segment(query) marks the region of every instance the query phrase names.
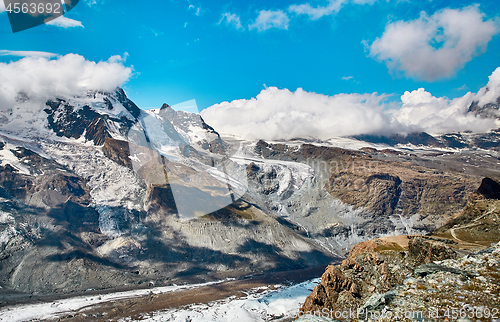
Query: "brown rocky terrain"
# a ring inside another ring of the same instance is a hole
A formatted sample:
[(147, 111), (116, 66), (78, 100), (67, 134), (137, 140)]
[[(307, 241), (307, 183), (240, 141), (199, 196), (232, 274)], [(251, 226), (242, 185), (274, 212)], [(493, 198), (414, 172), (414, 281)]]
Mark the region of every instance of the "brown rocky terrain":
[[(408, 222), (407, 233), (427, 233), (441, 227), (453, 215), (465, 207), (470, 195), (480, 183), (480, 177), (459, 171), (454, 168), (442, 167), (439, 163), (427, 160), (412, 154), (387, 150), (366, 149), (358, 151), (308, 144), (293, 146), (285, 144), (271, 144), (260, 140), (255, 147), (255, 152), (266, 159), (292, 161), (307, 164), (315, 170), (318, 185), (324, 188), (333, 197), (361, 211), (364, 222), (356, 225), (361, 236), (371, 236), (375, 234), (389, 234), (394, 228), (394, 219)], [(259, 174), (257, 165), (251, 165), (247, 170), (250, 179), (256, 178), (262, 194), (272, 194), (280, 188), (271, 180), (262, 180), (262, 176), (277, 176), (273, 173)], [(332, 225), (317, 232), (329, 236), (345, 235), (349, 233), (343, 225)]]
[(453, 218), (442, 227), (433, 232), (433, 235), (450, 238), (456, 240), (469, 242), (487, 246), (498, 240), (500, 228), (500, 187), (499, 183), (489, 178), (485, 178), (476, 192), (471, 195), (464, 209), (456, 214)]
[[(485, 317), (485, 307), (491, 312), (500, 309), (498, 298), (500, 294), (500, 232), (496, 223), (499, 188), (499, 183), (486, 177), (478, 189), (472, 194), (465, 208), (454, 216), (443, 227), (436, 230), (432, 236), (401, 236), (377, 239), (361, 243), (351, 249), (347, 258), (340, 265), (327, 267), (321, 281), (306, 300), (300, 312), (307, 315), (300, 321), (332, 321), (327, 319), (321, 320), (308, 316), (311, 314), (329, 318), (346, 319), (334, 313), (350, 311), (363, 312), (362, 316), (356, 316), (352, 321), (364, 320), (366, 312), (385, 310), (385, 313), (395, 314), (407, 311), (420, 312), (429, 320), (436, 321), (440, 318), (451, 318), (454, 310), (468, 318)], [(382, 321), (391, 321), (394, 316), (386, 316)]]

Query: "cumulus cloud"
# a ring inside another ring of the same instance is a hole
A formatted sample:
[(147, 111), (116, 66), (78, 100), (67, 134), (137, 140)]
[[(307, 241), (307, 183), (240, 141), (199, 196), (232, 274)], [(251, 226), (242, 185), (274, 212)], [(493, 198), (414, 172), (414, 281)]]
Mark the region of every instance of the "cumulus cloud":
[(243, 29), (240, 18), (238, 15), (229, 13), (230, 12), (227, 12), (223, 14), (218, 24), (220, 24), (225, 21), (226, 25), (228, 25), (232, 26), (237, 29)]
[(484, 14), (480, 12), (477, 6), (470, 6), (460, 9), (444, 9), (429, 17), (424, 11), (418, 19), (410, 21), (399, 21), (388, 24), (382, 36), (374, 41), (368, 48), (370, 56), (386, 63), (387, 67), (394, 73), (401, 72), (411, 78), (431, 81), (452, 76), (468, 62), (486, 50), (487, 45), (495, 34), (500, 31), (495, 20), (485, 20)]
[(220, 103), (203, 110), (201, 114), (206, 121), (220, 132), (232, 134), (248, 139), (263, 139), (268, 140), (302, 138), (313, 138), (328, 139), (334, 137), (350, 136), (366, 134), (384, 135), (393, 134), (405, 134), (424, 131), (433, 134), (441, 134), (466, 131), (485, 132), (498, 127), (494, 119), (484, 119), (467, 112), (473, 101), (479, 101), (482, 105), (495, 101), (500, 95), (500, 67), (490, 77), (489, 83), (476, 94), (470, 92), (459, 98), (436, 97), (422, 88), (412, 91), (406, 91), (401, 97), (401, 108), (394, 108), (391, 103), (385, 103), (385, 94), (341, 94), (330, 96), (305, 91), (299, 88), (295, 92), (270, 86), (254, 98)]
[(21, 93), (31, 98), (44, 100), (58, 96), (72, 96), (84, 93), (89, 90), (111, 91), (124, 83), (131, 77), (132, 69), (123, 65), (125, 57), (112, 56), (108, 61), (94, 62), (86, 60), (81, 55), (69, 54), (52, 60), (42, 57), (26, 57), (14, 62), (6, 63), (0, 63), (0, 104), (2, 111), (14, 105), (16, 97)]
[(479, 106), (482, 107), (486, 104), (491, 103), (495, 103), (500, 96), (500, 66), (489, 77), (489, 81), (485, 87), (481, 88), (475, 97), (475, 100), (479, 102)]
[(468, 109), (472, 102), (475, 100), (476, 96), (470, 92), (463, 96), (452, 100), (445, 97), (436, 97), (422, 88), (411, 92), (407, 91), (401, 96), (402, 106), (400, 109), (391, 111), (393, 116), (393, 122), (398, 124), (398, 128), (407, 133), (418, 131), (422, 131), (434, 134), (440, 134), (465, 131), (482, 132), (495, 128), (495, 120), (491, 119), (484, 119), (468, 113)]
[(380, 132), (390, 124), (390, 119), (383, 111), (383, 107), (380, 103), (387, 96), (375, 94), (342, 94), (331, 96), (308, 92), (299, 88), (295, 92), (274, 87), (268, 87), (255, 98), (248, 100), (238, 100), (214, 105), (202, 111), (201, 115), (210, 125), (222, 132), (234, 134), (249, 139), (288, 139), (300, 137), (304, 138), (311, 137), (328, 138), (338, 136), (346, 136), (364, 133)]
[(256, 29), (259, 31), (264, 31), (272, 28), (283, 29), (288, 29), (289, 24), (290, 20), (286, 13), (281, 10), (274, 11), (270, 10), (261, 10), (259, 14), (254, 23), (248, 26), (249, 29)]
[(61, 16), (57, 18), (50, 21), (46, 22), (47, 25), (52, 25), (58, 27), (65, 28), (80, 27), (84, 27), (80, 21), (75, 20), (68, 18), (64, 16)]

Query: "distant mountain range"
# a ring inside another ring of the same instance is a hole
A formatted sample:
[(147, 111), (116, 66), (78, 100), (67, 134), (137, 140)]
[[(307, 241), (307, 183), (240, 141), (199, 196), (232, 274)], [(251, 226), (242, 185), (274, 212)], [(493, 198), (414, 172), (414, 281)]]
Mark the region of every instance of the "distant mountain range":
[[(0, 113), (0, 281), (2, 302), (30, 296), (122, 288), (151, 283), (158, 285), (184, 281), (201, 281), (273, 271), (325, 265), (337, 261), (356, 243), (376, 237), (412, 233), (427, 233), (439, 227), (466, 205), (470, 195), (485, 176), (500, 178), (500, 130), (483, 133), (457, 133), (435, 136), (425, 133), (347, 138), (341, 149), (332, 141), (325, 142), (300, 139), (282, 142), (248, 141), (235, 137), (223, 137), (197, 114), (174, 110), (166, 104), (158, 109), (143, 111), (119, 88), (110, 93), (91, 91), (75, 97), (55, 97), (42, 102), (19, 94), (15, 108)], [(468, 110), (484, 118), (497, 115), (499, 104), (488, 104), (480, 108), (475, 102)]]

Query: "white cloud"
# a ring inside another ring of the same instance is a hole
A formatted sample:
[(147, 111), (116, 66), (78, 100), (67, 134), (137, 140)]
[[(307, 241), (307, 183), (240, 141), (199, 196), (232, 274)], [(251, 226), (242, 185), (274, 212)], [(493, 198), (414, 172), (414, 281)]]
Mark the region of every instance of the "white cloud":
[(357, 4), (373, 4), (376, 0), (329, 0), (326, 6), (322, 6), (314, 7), (308, 3), (297, 5), (293, 5), (289, 6), (288, 11), (294, 13), (298, 15), (308, 15), (311, 20), (316, 20), (322, 17), (338, 13), (344, 5), (350, 2)]
[(65, 28), (80, 27), (84, 27), (80, 21), (75, 20), (68, 18), (64, 16), (61, 16), (57, 18), (48, 22), (45, 23), (48, 25), (52, 25), (58, 27)]
[(58, 56), (58, 54), (51, 53), (47, 52), (35, 51), (22, 51), (4, 50), (0, 50), (0, 56), (6, 56), (27, 57), (38, 57), (53, 58)]
[(351, 80), (355, 77), (351, 76), (346, 76), (342, 77), (342, 80), (349, 81), (347, 80)]
[(254, 23), (248, 26), (249, 29), (256, 29), (259, 31), (264, 31), (272, 28), (283, 29), (288, 29), (290, 19), (289, 18), (286, 13), (281, 10), (274, 11), (270, 10), (261, 10), (259, 14)]
[(324, 6), (312, 7), (309, 3), (297, 5), (291, 5), (288, 9), (289, 11), (300, 15), (305, 14), (303, 15), (308, 15), (311, 20), (316, 20), (324, 16), (333, 14), (334, 13), (338, 13), (343, 5), (350, 0), (335, 0), (333, 1), (329, 1), (328, 5)]
[(214, 105), (202, 111), (201, 115), (208, 123), (219, 131), (233, 134), (250, 139), (289, 139), (299, 137), (305, 138), (310, 137), (328, 138), (336, 136), (345, 136), (383, 131), (390, 123), (390, 118), (383, 113), (383, 107), (380, 103), (387, 96), (375, 94), (342, 94), (331, 96), (307, 92), (299, 88), (294, 92), (274, 87), (268, 87), (255, 98), (248, 100), (238, 100)]
[(480, 89), (475, 98), (475, 100), (479, 102), (479, 106), (481, 107), (489, 103), (495, 103), (500, 96), (500, 66), (489, 76), (489, 81), (486, 86)]
[(476, 96), (470, 92), (463, 96), (452, 100), (445, 97), (435, 97), (422, 88), (411, 92), (407, 91), (401, 96), (402, 106), (399, 110), (395, 110), (391, 111), (395, 122), (400, 123), (400, 128), (406, 132), (419, 131), (424, 131), (433, 134), (440, 134), (461, 131), (483, 132), (496, 127), (494, 120), (478, 118), (472, 114), (468, 114), (468, 109)]
[(64, 97), (78, 95), (90, 90), (111, 91), (124, 83), (131, 77), (132, 68), (123, 66), (124, 57), (114, 56), (107, 61), (96, 62), (88, 61), (84, 57), (74, 54), (69, 54), (53, 60), (42, 57), (26, 57), (14, 62), (6, 63), (0, 63), (0, 109), (5, 110), (13, 106), (19, 93), (25, 93), (29, 98), (45, 100), (57, 96)]
[(85, 3), (90, 7), (96, 4), (97, 4), (97, 0), (85, 0)]
[(447, 9), (439, 11), (430, 17), (423, 12), (418, 19), (410, 21), (400, 21), (388, 24), (382, 36), (374, 41), (368, 48), (371, 56), (380, 61), (384, 61), (389, 69), (394, 73), (403, 72), (407, 77), (430, 81), (452, 76), (468, 62), (478, 55), (486, 50), (487, 45), (494, 35), (498, 33), (499, 29), (495, 21), (491, 20), (485, 20), (484, 14), (480, 12), (477, 6), (471, 6), (461, 9)]
[(489, 83), (476, 94), (470, 92), (459, 98), (436, 97), (422, 88), (404, 93), (401, 97), (401, 108), (394, 109), (392, 103), (385, 104), (386, 94), (341, 94), (330, 96), (308, 92), (299, 88), (296, 92), (269, 86), (253, 99), (219, 103), (200, 112), (206, 122), (221, 132), (233, 134), (248, 139), (260, 139), (269, 140), (298, 138), (312, 138), (328, 139), (334, 137), (367, 134), (390, 134), (395, 133), (404, 134), (423, 131), (433, 134), (442, 134), (460, 131), (485, 132), (498, 127), (493, 119), (484, 119), (467, 112), (473, 101), (479, 101), (481, 105), (495, 101), (500, 95), (500, 67), (490, 77)]
[(223, 14), (218, 24), (220, 24), (225, 20), (226, 25), (228, 25), (232, 26), (237, 29), (243, 29), (240, 18), (238, 15), (229, 13), (230, 12), (227, 12)]
[(204, 14), (204, 10), (200, 7), (202, 6), (195, 6), (191, 4), (188, 6), (188, 10), (193, 11), (196, 16), (202, 16), (200, 15)]

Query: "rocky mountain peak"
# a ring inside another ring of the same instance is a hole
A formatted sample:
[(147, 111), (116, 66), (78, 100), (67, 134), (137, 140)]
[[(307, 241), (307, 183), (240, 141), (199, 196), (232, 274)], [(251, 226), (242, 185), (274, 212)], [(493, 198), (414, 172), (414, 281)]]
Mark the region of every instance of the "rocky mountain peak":
[[(473, 113), (477, 116), (485, 118), (495, 118), (500, 119), (500, 97), (498, 97), (495, 102), (488, 103), (481, 106), (479, 105), (479, 101), (474, 101), (469, 107), (468, 111), (469, 113)], [(488, 89), (485, 90), (488, 92)]]

